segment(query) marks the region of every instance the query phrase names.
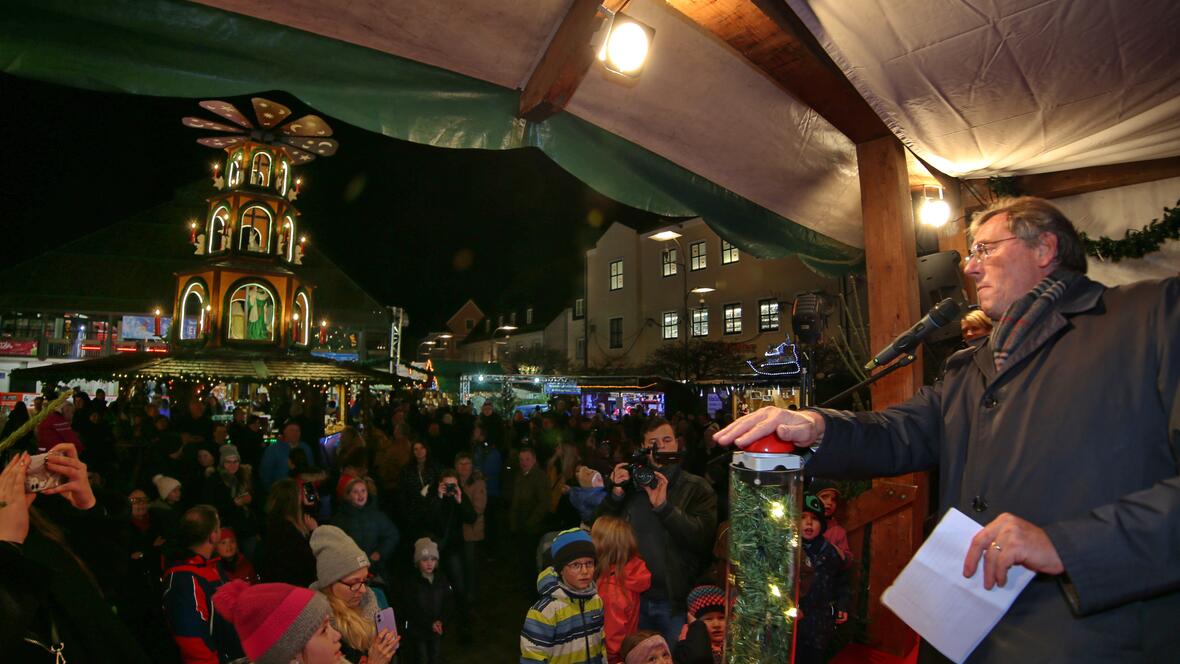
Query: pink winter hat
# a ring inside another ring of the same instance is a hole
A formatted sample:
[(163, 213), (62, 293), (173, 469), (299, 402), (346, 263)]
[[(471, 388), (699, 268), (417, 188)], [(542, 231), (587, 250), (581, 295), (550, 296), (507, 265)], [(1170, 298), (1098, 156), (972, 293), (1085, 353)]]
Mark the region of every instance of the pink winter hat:
[(213, 598), (215, 609), (234, 625), (247, 658), (255, 664), (288, 664), (312, 637), (330, 614), (330, 606), (323, 594), (308, 589), (280, 583), (265, 583), (251, 586), (239, 579), (218, 588)]

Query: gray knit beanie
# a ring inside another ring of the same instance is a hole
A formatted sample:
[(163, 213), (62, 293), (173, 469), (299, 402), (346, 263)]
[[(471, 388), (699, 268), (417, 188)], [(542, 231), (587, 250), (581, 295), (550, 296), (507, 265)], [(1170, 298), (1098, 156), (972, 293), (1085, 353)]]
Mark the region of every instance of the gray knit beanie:
[(324, 525), (316, 528), (310, 538), (310, 545), (317, 561), (317, 579), (310, 587), (316, 590), (325, 588), (360, 569), (370, 567), (370, 560), (349, 535), (336, 526)]
[(237, 447), (231, 444), (224, 444), (219, 449), (219, 465), (223, 465), (227, 459), (232, 457), (240, 460), (240, 455)]
[(417, 540), (414, 545), (413, 559), (415, 564), (424, 559), (428, 558), (439, 559), (439, 552), (438, 545), (428, 537), (424, 537)]

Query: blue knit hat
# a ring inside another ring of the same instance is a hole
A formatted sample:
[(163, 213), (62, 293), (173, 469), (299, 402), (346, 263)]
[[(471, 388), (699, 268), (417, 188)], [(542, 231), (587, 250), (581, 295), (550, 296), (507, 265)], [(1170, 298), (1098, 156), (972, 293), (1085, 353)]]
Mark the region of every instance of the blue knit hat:
[(559, 532), (550, 547), (550, 551), (555, 571), (559, 573), (569, 563), (580, 558), (588, 557), (594, 559), (596, 558), (596, 553), (592, 539), (589, 533), (582, 529), (578, 528)]

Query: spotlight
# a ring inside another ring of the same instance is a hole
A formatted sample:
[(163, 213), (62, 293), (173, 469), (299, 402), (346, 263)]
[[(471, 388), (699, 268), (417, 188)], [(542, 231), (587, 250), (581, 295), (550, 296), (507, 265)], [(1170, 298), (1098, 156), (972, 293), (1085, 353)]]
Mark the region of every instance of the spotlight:
[(935, 228), (943, 227), (949, 220), (951, 215), (950, 205), (943, 199), (943, 187), (932, 186), (923, 186), (918, 204), (918, 217), (921, 224)]
[(637, 78), (641, 73), (647, 59), (654, 36), (654, 29), (622, 13), (616, 13), (608, 19), (606, 37), (597, 57), (609, 71), (631, 78)]

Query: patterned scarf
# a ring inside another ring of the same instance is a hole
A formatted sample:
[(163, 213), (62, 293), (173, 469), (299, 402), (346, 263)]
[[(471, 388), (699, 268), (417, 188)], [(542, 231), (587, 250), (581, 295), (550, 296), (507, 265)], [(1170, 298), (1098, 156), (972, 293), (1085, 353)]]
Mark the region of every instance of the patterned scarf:
[(1019, 347), (1054, 308), (1056, 304), (1069, 287), (1081, 275), (1070, 270), (1058, 269), (1038, 283), (1033, 289), (1013, 303), (1002, 316), (992, 333), (991, 340), (996, 370), (1000, 371), (1006, 361), (1015, 349)]

